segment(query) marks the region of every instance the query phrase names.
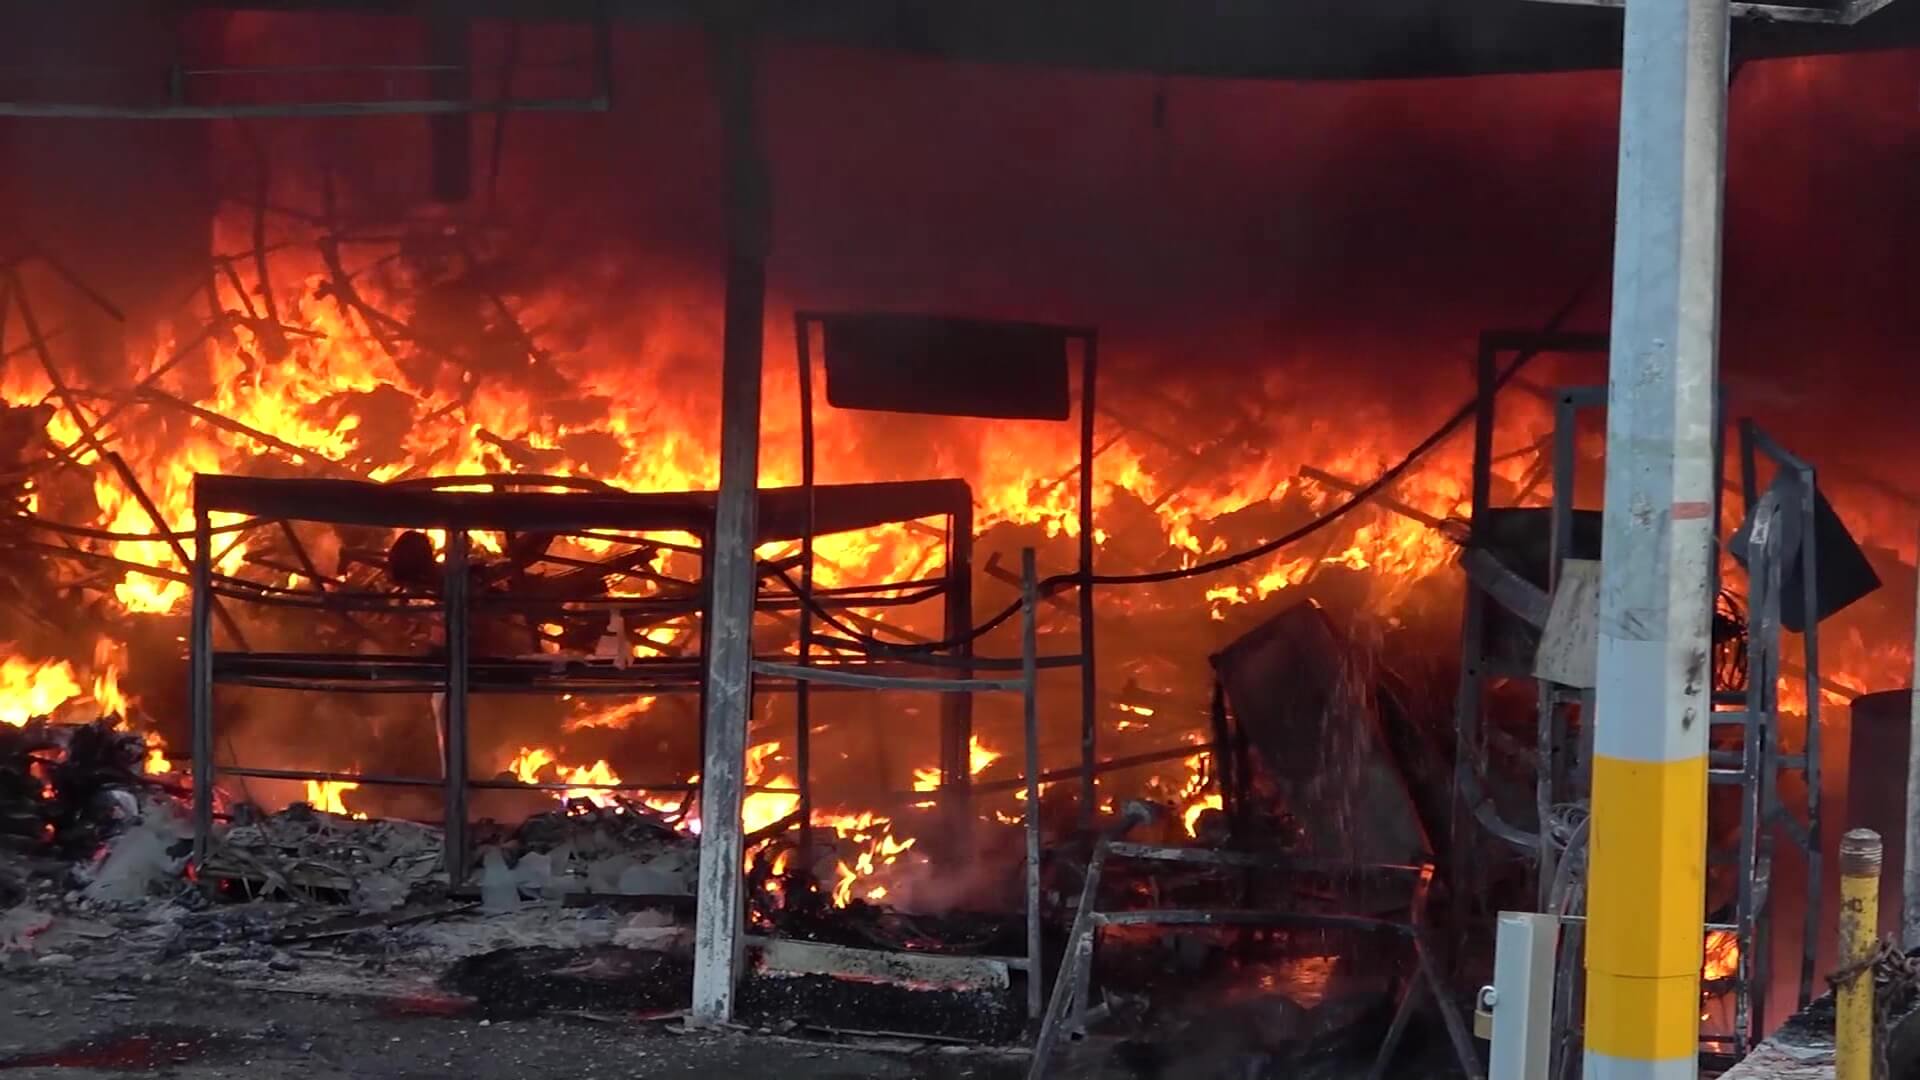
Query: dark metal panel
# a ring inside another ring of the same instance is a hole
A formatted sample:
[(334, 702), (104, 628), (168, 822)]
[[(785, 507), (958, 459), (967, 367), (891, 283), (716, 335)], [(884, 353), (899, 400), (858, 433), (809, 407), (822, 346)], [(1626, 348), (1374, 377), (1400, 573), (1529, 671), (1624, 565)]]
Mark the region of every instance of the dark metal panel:
[(1068, 354), (1070, 335), (1057, 328), (915, 314), (864, 313), (820, 315), (828, 402), (839, 408), (984, 418), (1066, 420), (1071, 414)]

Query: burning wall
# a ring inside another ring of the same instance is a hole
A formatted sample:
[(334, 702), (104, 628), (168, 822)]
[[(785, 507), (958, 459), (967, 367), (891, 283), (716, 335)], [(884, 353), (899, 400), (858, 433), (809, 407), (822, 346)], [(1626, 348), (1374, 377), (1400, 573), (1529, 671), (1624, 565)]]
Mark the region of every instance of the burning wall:
[[(770, 52), (765, 109), (777, 189), (763, 483), (798, 479), (789, 320), (795, 306), (933, 309), (1099, 325), (1106, 373), (1097, 441), (1103, 571), (1172, 568), (1274, 536), (1340, 496), (1301, 468), (1363, 480), (1397, 457), (1465, 394), (1474, 333), (1535, 323), (1606, 258), (1616, 84), (1610, 74), (1427, 84), (1295, 86), (1008, 70), (791, 46)], [(698, 37), (651, 30), (618, 37), (619, 100), (610, 114), (477, 119), (478, 197), (457, 210), (424, 204), (425, 143), (414, 120), (246, 122), (199, 129), (221, 201), (206, 232), (214, 273), (130, 275), (144, 301), (112, 350), (84, 300), (39, 267), (22, 278), (57, 365), (170, 528), (185, 526), (193, 471), (343, 474), (375, 479), (508, 471), (585, 475), (642, 491), (710, 487), (716, 477), (718, 144)], [(1838, 505), (1865, 535), (1911, 559), (1911, 503), (1886, 494), (1909, 483), (1876, 435), (1898, 394), (1840, 392), (1805, 376), (1811, 356), (1844, 355), (1884, 378), (1911, 331), (1898, 316), (1910, 264), (1879, 235), (1912, 235), (1898, 169), (1917, 124), (1897, 92), (1920, 63), (1894, 56), (1751, 64), (1736, 88), (1730, 186), (1726, 369), (1733, 413), (1753, 412), (1820, 463), (1883, 463), (1830, 476)], [(1214, 579), (1106, 594), (1100, 613), (1104, 749), (1117, 757), (1203, 737), (1206, 658), (1287, 594), (1338, 597), (1446, 668), (1457, 583), (1449, 540), (1407, 516), (1373, 507), (1329, 537)], [(16, 575), (57, 582), (53, 626), (15, 606), (1, 720), (133, 693), (135, 715), (180, 745), (180, 581), (71, 557), (21, 558)], [(1072, 564), (1072, 427), (821, 414), (823, 482), (961, 475), (975, 488), (982, 564), (1033, 543), (1046, 570)], [(483, 714), (474, 770), (544, 778), (686, 775), (698, 769), (685, 705), (637, 702), (618, 712), (572, 703)], [(116, 536), (28, 537), (177, 573), (181, 562), (131, 488), (88, 447), (70, 409), (44, 423), (70, 464), (36, 471), (19, 496), (35, 516)], [(932, 704), (895, 699), (820, 718), (822, 786), (837, 792), (832, 814), (902, 816), (935, 752)], [(379, 755), (428, 755), (421, 700), (319, 707), (248, 701), (226, 752), (264, 763), (370, 768)], [(207, 45), (261, 63), (301, 61), (316, 40), (371, 58), (411, 47), (388, 21), (251, 15), (203, 28)], [(1888, 686), (1906, 669), (1901, 621), (1880, 608), (1841, 617), (1827, 655), (1835, 688)], [(909, 527), (824, 541), (821, 583), (914, 575), (945, 558), (937, 540)], [(1455, 441), (1393, 494), (1421, 514), (1443, 519), (1465, 510), (1466, 446)], [(17, 407), (59, 401), (17, 318), (10, 323), (4, 397)], [(1111, 777), (1110, 792), (1154, 791), (1195, 811), (1197, 758)], [(40, 237), (88, 276), (127, 259), (109, 226)], [(769, 787), (792, 773), (789, 705), (763, 701), (754, 732)], [(982, 704), (980, 780), (1013, 776), (1016, 716)], [(1076, 689), (1048, 685), (1048, 766), (1071, 760)], [(354, 811), (423, 811), (363, 789), (289, 787), (270, 798), (315, 797)], [(1504, 409), (1503, 452), (1545, 433), (1545, 409), (1521, 394)], [(560, 29), (528, 30), (514, 44), (521, 63), (561, 62), (577, 47)], [(60, 203), (47, 180), (17, 181), (16, 207)], [(1528, 486), (1533, 459), (1516, 453), (1499, 470), (1510, 495)], [(505, 32), (487, 25), (475, 45), (485, 64), (505, 56)], [(137, 197), (127, 207), (69, 206), (68, 219), (142, 214)], [(1012, 587), (983, 573), (979, 610), (997, 609)], [(201, 344), (211, 301), (233, 321)], [(906, 629), (938, 635), (931, 613), (907, 612)], [(33, 153), (30, 125), (18, 124), (10, 154)], [(273, 555), (233, 546), (222, 564)], [(1048, 632), (1070, 631), (1068, 614), (1048, 612)]]

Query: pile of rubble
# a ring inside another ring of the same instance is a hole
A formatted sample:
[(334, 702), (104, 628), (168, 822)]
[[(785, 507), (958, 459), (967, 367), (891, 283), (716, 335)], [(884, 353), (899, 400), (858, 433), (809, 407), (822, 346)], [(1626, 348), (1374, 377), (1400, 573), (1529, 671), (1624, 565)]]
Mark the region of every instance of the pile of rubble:
[(262, 815), (245, 806), (235, 809), (232, 823), (213, 838), (201, 872), (212, 879), (228, 881), (249, 896), (298, 898), (303, 900), (342, 899), (361, 912), (386, 912), (400, 907), (422, 890), (446, 882), (440, 830), (410, 822), (389, 820), (358, 820), (318, 810), (302, 802), (277, 813)]
[(699, 842), (639, 805), (620, 801), (604, 807), (581, 800), (553, 812), (532, 816), (509, 832), (483, 824), (479, 832), (479, 882), (483, 907), (490, 911), (504, 911), (520, 900), (537, 898), (555, 902), (601, 899), (618, 903), (649, 902), (676, 906), (691, 902), (697, 877)]

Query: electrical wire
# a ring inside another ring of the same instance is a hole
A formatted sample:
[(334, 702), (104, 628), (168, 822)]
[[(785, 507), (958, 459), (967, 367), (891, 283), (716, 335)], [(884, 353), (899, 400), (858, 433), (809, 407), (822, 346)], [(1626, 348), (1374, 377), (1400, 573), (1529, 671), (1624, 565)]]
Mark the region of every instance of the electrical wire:
[[(1275, 539), (1208, 561), (1170, 570), (1130, 574), (1084, 574), (1078, 571), (1051, 576), (1038, 582), (1037, 593), (1042, 599), (1073, 586), (1132, 586), (1157, 584), (1207, 575), (1239, 566), (1275, 553), (1329, 527), (1392, 485), (1475, 414), (1481, 402), (1478, 392), (1400, 460), (1326, 512)], [(939, 641), (905, 644), (883, 641), (848, 625), (821, 604), (784, 570), (778, 574), (800, 602), (814, 616), (873, 655), (910, 656), (949, 651), (972, 643), (1007, 622), (1021, 610), (1024, 601), (1017, 601), (963, 634)], [(1582, 284), (1542, 327), (1537, 336), (1544, 338), (1558, 333), (1594, 287), (1597, 277)], [(1544, 347), (1534, 346), (1518, 351), (1513, 360), (1500, 370), (1485, 391), (1489, 396), (1497, 395)]]

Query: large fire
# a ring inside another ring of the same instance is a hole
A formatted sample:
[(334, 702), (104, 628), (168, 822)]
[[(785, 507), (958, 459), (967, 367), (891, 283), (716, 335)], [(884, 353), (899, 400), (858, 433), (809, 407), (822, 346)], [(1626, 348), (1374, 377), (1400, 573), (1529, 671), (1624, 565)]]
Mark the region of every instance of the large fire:
[[(24, 486), (21, 513), (81, 528), (61, 541), (90, 560), (66, 582), (95, 597), (92, 640), (63, 658), (21, 650), (0, 663), (0, 722), (16, 726), (82, 699), (123, 717), (139, 711), (119, 689), (135, 656), (115, 624), (181, 618), (187, 602), (186, 565), (193, 475), (208, 472), (351, 477), (375, 481), (518, 472), (584, 477), (633, 491), (708, 489), (718, 478), (716, 380), (686, 376), (687, 358), (714, 354), (713, 333), (697, 297), (657, 296), (643, 321), (590, 326), (576, 305), (581, 283), (449, 294), (430, 266), (457, 260), (469, 238), (437, 226), (352, 259), (310, 225), (280, 220), (265, 282), (252, 259), (225, 259), (207, 289), (220, 314), (207, 333), (199, 309), (155, 329), (123, 370), (60, 393), (58, 339), (44, 359), (9, 321), (0, 391), (9, 406), (53, 406), (44, 431), (59, 465)], [(1289, 398), (1281, 375), (1264, 385), (1224, 387), (1170, 382), (1101, 416), (1095, 493), (1101, 566), (1119, 570), (1180, 568), (1266, 539), (1347, 495), (1339, 480), (1367, 481), (1422, 434), (1358, 399), (1340, 424), (1272, 403)], [(1457, 556), (1455, 540), (1433, 524), (1468, 514), (1470, 447), (1456, 438), (1393, 489), (1393, 507), (1369, 506), (1320, 539), (1195, 583), (1188, 592), (1108, 590), (1101, 617), (1128, 621), (1148, 610), (1196, 612), (1191, 646), (1173, 660), (1153, 655), (1159, 641), (1104, 637), (1112, 738), (1180, 740), (1206, 728), (1189, 680), (1240, 613), (1334, 572), (1367, 571), (1369, 608), (1390, 619)], [(909, 464), (861, 418), (825, 408), (816, 419), (827, 482), (959, 474), (973, 485), (976, 529), (1042, 548), (1043, 573), (1066, 569), (1077, 525), (1074, 425), (998, 422), (961, 428), (965, 440), (921, 437)], [(623, 771), (609, 739), (661, 713), (649, 697), (614, 705), (578, 702), (550, 740), (502, 743), (491, 766), (524, 782), (558, 784), (557, 798), (617, 807)], [(823, 790), (811, 821), (838, 841), (830, 885), (837, 901), (888, 896), (887, 872), (914, 844), (896, 806), (841, 804)], [(940, 531), (906, 523), (819, 538), (815, 577), (820, 586), (926, 578), (946, 557)], [(748, 761), (745, 828), (756, 833), (791, 819), (799, 807), (792, 750), (762, 731)], [(791, 356), (769, 352), (763, 484), (799, 481)], [(1188, 833), (1220, 802), (1201, 752), (1113, 780), (1169, 792)], [(1854, 637), (1827, 646), (1835, 686), (1879, 686), (1905, 665), (1905, 648)], [(1221, 448), (1216, 430), (1166, 432), (1113, 419), (1126, 412), (1203, 415), (1232, 407), (1242, 449)], [(296, 581), (302, 568), (277, 565), (250, 541), (220, 533), (214, 561), (221, 572), (267, 568)], [(308, 802), (335, 813), (378, 811), (373, 791), (351, 783), (309, 783)], [(1503, 441), (1537, 445), (1551, 418), (1539, 400), (1512, 394)], [(1503, 455), (1496, 482), (1537, 506), (1545, 500), (1533, 456)], [(924, 794), (939, 784), (929, 755), (887, 763), (883, 787)], [(227, 213), (216, 222), (215, 251), (251, 249), (252, 213)], [(937, 636), (942, 628), (928, 614), (877, 608), (854, 616), (904, 620), (905, 630)], [(689, 645), (695, 628), (672, 620), (647, 632), (662, 653)], [(478, 312), (490, 331), (474, 341), (432, 324)], [(654, 810), (683, 809), (679, 792), (624, 793)], [(50, 313), (55, 285), (27, 278), (24, 299)], [(976, 736), (969, 766), (979, 775), (1004, 754)], [(322, 574), (344, 573), (339, 541), (319, 542)], [(980, 812), (1007, 821), (1025, 793), (1009, 792)], [(157, 733), (149, 739), (148, 771), (175, 767)], [(1160, 705), (1119, 701), (1121, 678)], [(797, 546), (770, 543), (761, 556), (780, 560)], [(384, 321), (375, 312), (412, 312), (410, 321)], [(697, 808), (678, 824), (698, 830)]]

